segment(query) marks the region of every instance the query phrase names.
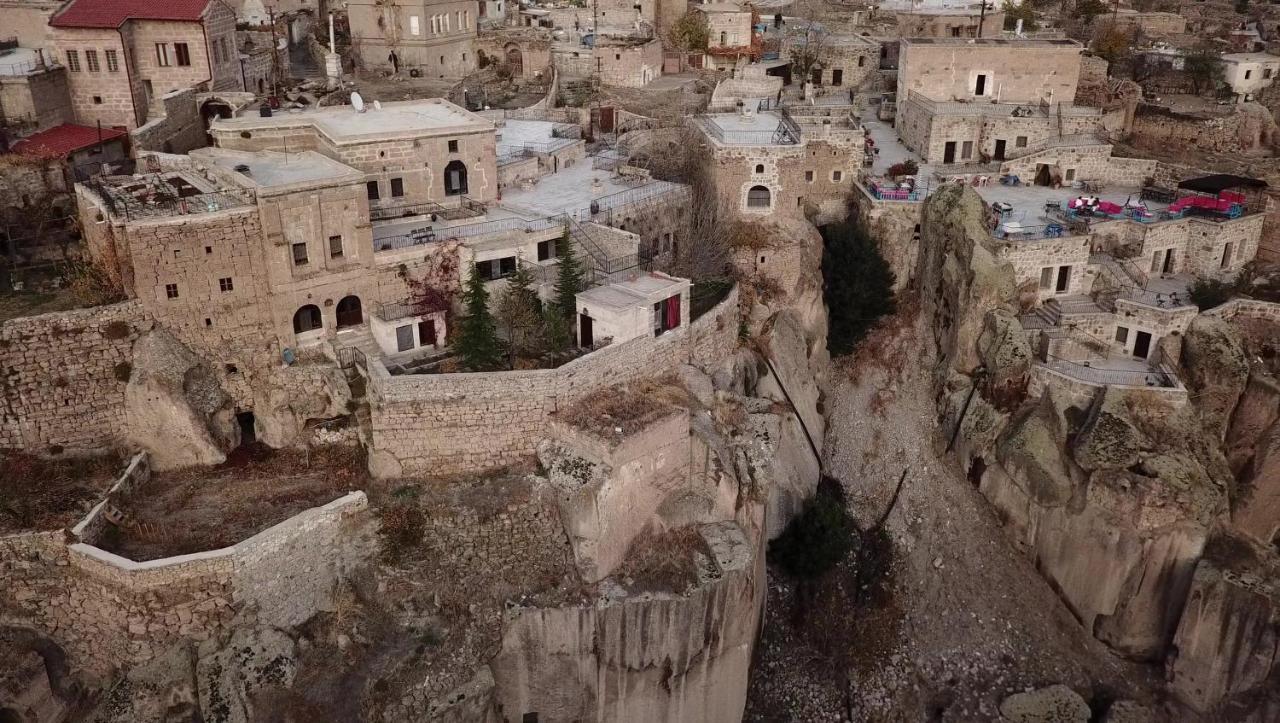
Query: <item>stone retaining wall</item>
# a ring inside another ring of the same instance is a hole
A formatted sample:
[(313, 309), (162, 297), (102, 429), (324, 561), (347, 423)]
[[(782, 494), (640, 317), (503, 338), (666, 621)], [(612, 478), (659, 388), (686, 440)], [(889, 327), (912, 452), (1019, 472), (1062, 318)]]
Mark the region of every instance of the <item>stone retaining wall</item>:
[[(138, 563), (77, 541), (64, 530), (0, 536), (0, 623), (31, 627), (50, 637), (67, 651), (71, 666), (104, 677), (121, 665), (145, 662), (179, 640), (203, 640), (214, 636), (240, 611), (251, 608), (266, 625), (285, 626), (297, 625), (330, 605), (335, 584), (345, 571), (345, 556), (368, 504), (363, 492), (354, 492), (324, 506), (310, 509), (229, 548)], [(134, 480), (146, 464), (132, 464), (120, 482)], [(76, 528), (85, 533), (94, 516)]]
[(139, 303), (132, 301), (113, 305), (16, 318), (0, 325), (0, 448), (20, 448), (36, 453), (83, 452), (107, 448), (122, 441), (125, 428), (124, 392), (129, 376), (133, 344), (152, 324)]
[(1263, 319), (1280, 323), (1280, 304), (1251, 299), (1236, 298), (1203, 313), (1229, 320), (1240, 317)]
[(708, 364), (726, 357), (736, 347), (738, 334), (738, 292), (736, 288), (718, 306), (690, 324), (656, 338), (645, 337), (601, 349), (555, 369), (483, 373), (391, 376), (379, 362), (369, 364), (372, 436), (370, 467), (372, 474), (389, 477), (416, 474), (446, 475), (501, 467), (531, 456), (538, 441), (546, 436), (551, 415), (584, 396), (605, 387), (642, 378), (660, 376), (685, 363)]

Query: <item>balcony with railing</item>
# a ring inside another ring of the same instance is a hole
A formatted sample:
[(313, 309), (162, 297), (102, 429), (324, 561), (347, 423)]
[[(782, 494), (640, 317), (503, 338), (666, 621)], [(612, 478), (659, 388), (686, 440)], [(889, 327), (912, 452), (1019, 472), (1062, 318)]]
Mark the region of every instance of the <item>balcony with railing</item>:
[(438, 220), (451, 221), (484, 216), (487, 210), (485, 205), (466, 196), (458, 196), (446, 201), (381, 205), (370, 209), (370, 220), (375, 223), (391, 221), (401, 221), (407, 218), (430, 216)]

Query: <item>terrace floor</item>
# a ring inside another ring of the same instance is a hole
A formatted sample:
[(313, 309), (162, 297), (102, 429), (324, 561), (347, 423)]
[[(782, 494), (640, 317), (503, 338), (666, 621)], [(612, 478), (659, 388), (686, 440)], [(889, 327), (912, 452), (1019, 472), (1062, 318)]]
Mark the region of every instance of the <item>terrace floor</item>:
[[(1064, 207), (1067, 202), (1087, 193), (1081, 189), (1065, 187), (1055, 189), (1050, 187), (1031, 185), (1007, 186), (999, 184), (994, 175), (990, 184), (973, 188), (989, 204), (998, 202), (1009, 204), (1014, 209), (1005, 219), (1005, 223), (1019, 224), (1023, 227), (1032, 229), (1041, 228), (1052, 222), (1061, 222), (1057, 219), (1051, 219), (1046, 212), (1046, 204), (1052, 203)], [(1110, 187), (1099, 192), (1086, 194), (1122, 206), (1128, 201), (1138, 202), (1140, 197), (1140, 189), (1135, 187)], [(1165, 210), (1168, 204), (1146, 201), (1145, 205), (1153, 212)]]
[(1088, 365), (1057, 359), (1039, 363), (1047, 368), (1072, 378), (1099, 385), (1151, 386), (1168, 388), (1175, 386), (1174, 380), (1166, 374), (1151, 370), (1148, 361), (1137, 359), (1111, 358), (1100, 360), (1092, 360)]
[(875, 157), (870, 170), (873, 175), (884, 175), (889, 167), (897, 163), (913, 159), (920, 167), (917, 179), (930, 179), (933, 175), (933, 166), (923, 163), (919, 155), (911, 151), (900, 141), (895, 128), (890, 124), (878, 119), (876, 115), (877, 110), (876, 106), (870, 106), (862, 112), (861, 123), (869, 132), (879, 152)]
[[(664, 181), (627, 181), (607, 170), (594, 168), (591, 159), (584, 159), (570, 167), (541, 177), (528, 189), (507, 189), (500, 204), (514, 214), (520, 215), (529, 214), (536, 217), (585, 212), (594, 200), (607, 196), (643, 188), (642, 194), (657, 194), (676, 188), (676, 184)], [(594, 187), (597, 180), (600, 184), (598, 188)]]

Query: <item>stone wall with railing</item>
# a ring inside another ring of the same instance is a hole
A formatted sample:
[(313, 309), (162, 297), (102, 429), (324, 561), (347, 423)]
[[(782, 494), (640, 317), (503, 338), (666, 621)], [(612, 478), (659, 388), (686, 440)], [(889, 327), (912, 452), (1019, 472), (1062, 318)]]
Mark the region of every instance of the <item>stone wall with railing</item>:
[(372, 433), (370, 468), (375, 475), (448, 474), (500, 467), (531, 457), (537, 442), (546, 436), (551, 416), (587, 395), (611, 385), (670, 373), (683, 364), (711, 364), (728, 356), (738, 343), (738, 294), (736, 288), (709, 312), (687, 325), (654, 338), (644, 337), (597, 350), (555, 369), (478, 373), (432, 374), (391, 376), (382, 365), (371, 360), (369, 384)]
[[(360, 551), (353, 543), (362, 533), (367, 503), (364, 492), (354, 492), (323, 506), (306, 510), (229, 548), (136, 563), (76, 539), (68, 530), (33, 531), (0, 537), (0, 624), (34, 629), (56, 641), (67, 653), (71, 668), (104, 678), (121, 666), (146, 662), (180, 640), (201, 641), (216, 635), (238, 613), (250, 611), (264, 624), (282, 627), (297, 625), (331, 605), (336, 582), (348, 573)], [(142, 456), (135, 457), (113, 490), (133, 485), (135, 494), (145, 491), (148, 466)], [(75, 528), (87, 539), (94, 539), (103, 527), (102, 513), (109, 500), (104, 500)]]

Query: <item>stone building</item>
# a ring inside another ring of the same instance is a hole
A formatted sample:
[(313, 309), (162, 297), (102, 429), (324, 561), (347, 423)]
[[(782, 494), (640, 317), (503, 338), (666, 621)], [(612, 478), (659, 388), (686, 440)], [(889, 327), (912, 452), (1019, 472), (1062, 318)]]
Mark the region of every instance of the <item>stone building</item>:
[(68, 72), (71, 100), (78, 122), (88, 125), (97, 123), (131, 130), (164, 113), (159, 99), (174, 91), (195, 87), (210, 91), (243, 91), (236, 44), (234, 12), (221, 0), (183, 0), (160, 4), (132, 0), (104, 5), (90, 0), (73, 0), (50, 19), (56, 49)]
[(663, 48), (660, 39), (638, 36), (598, 36), (591, 44), (567, 42), (553, 44), (551, 53), (552, 61), (558, 73), (567, 78), (585, 78), (597, 76), (604, 85), (638, 88), (643, 87), (663, 73)]
[(363, 3), (350, 5), (347, 10), (353, 49), (358, 64), (365, 69), (408, 73), (416, 71), (427, 77), (446, 78), (459, 78), (474, 72), (477, 67), (475, 47), (479, 14), (477, 3), (472, 0), (436, 0), (398, 1), (385, 4)]
[(66, 68), (44, 54), (44, 50), (34, 50), (0, 42), (0, 132), (15, 136), (41, 131), (74, 120), (70, 99)]
[(1080, 72), (1080, 44), (1069, 40), (991, 40), (903, 39), (901, 46), (895, 124), (903, 143), (928, 163), (978, 163), (1024, 155), (1052, 143), (1068, 143), (1074, 138), (1091, 136), (1102, 126), (1102, 110), (1073, 105)]
[(1181, 35), (1187, 32), (1187, 21), (1182, 15), (1170, 12), (1148, 11), (1140, 11), (1130, 8), (1117, 8), (1108, 17), (1109, 23), (1099, 25), (1098, 28), (1114, 26), (1127, 31), (1137, 31), (1147, 38)]
[(811, 212), (826, 210), (843, 204), (862, 165), (865, 146), (863, 130), (853, 117), (838, 109), (828, 116), (815, 109), (810, 115), (801, 114), (802, 108), (756, 111), (753, 105), (745, 105), (739, 113), (710, 114), (694, 120), (695, 125), (707, 140), (712, 183), (724, 209), (734, 216), (747, 218), (777, 215), (804, 217)]
[(1275, 82), (1275, 77), (1280, 71), (1280, 57), (1266, 53), (1229, 53), (1221, 56), (1223, 72), (1222, 79), (1230, 88), (1238, 104), (1254, 99), (1258, 93)]
[[(910, 4), (895, 5), (887, 8), (894, 15), (899, 36), (905, 38), (999, 38), (1003, 30), (1005, 14), (999, 7), (990, 7), (983, 13), (982, 2), (953, 7), (925, 6), (914, 7)], [(880, 12), (884, 11), (886, 6), (881, 4)]]
[(869, 76), (878, 70), (881, 51), (881, 44), (873, 39), (852, 33), (835, 33), (820, 29), (808, 33), (804, 25), (788, 29), (782, 40), (781, 57), (792, 58), (804, 52), (807, 45), (817, 53), (817, 61), (807, 78), (791, 78), (788, 70), (788, 82), (812, 83), (818, 95), (848, 93), (854, 90)]
[(740, 57), (752, 57), (754, 36), (753, 21), (755, 14), (752, 9), (733, 3), (709, 3), (694, 7), (705, 19), (708, 32), (707, 56), (715, 70), (732, 69)]
[(17, 46), (43, 51), (47, 59), (52, 59), (54, 55), (54, 47), (49, 19), (63, 4), (57, 0), (0, 0), (0, 17), (4, 18), (3, 38), (16, 40)]

